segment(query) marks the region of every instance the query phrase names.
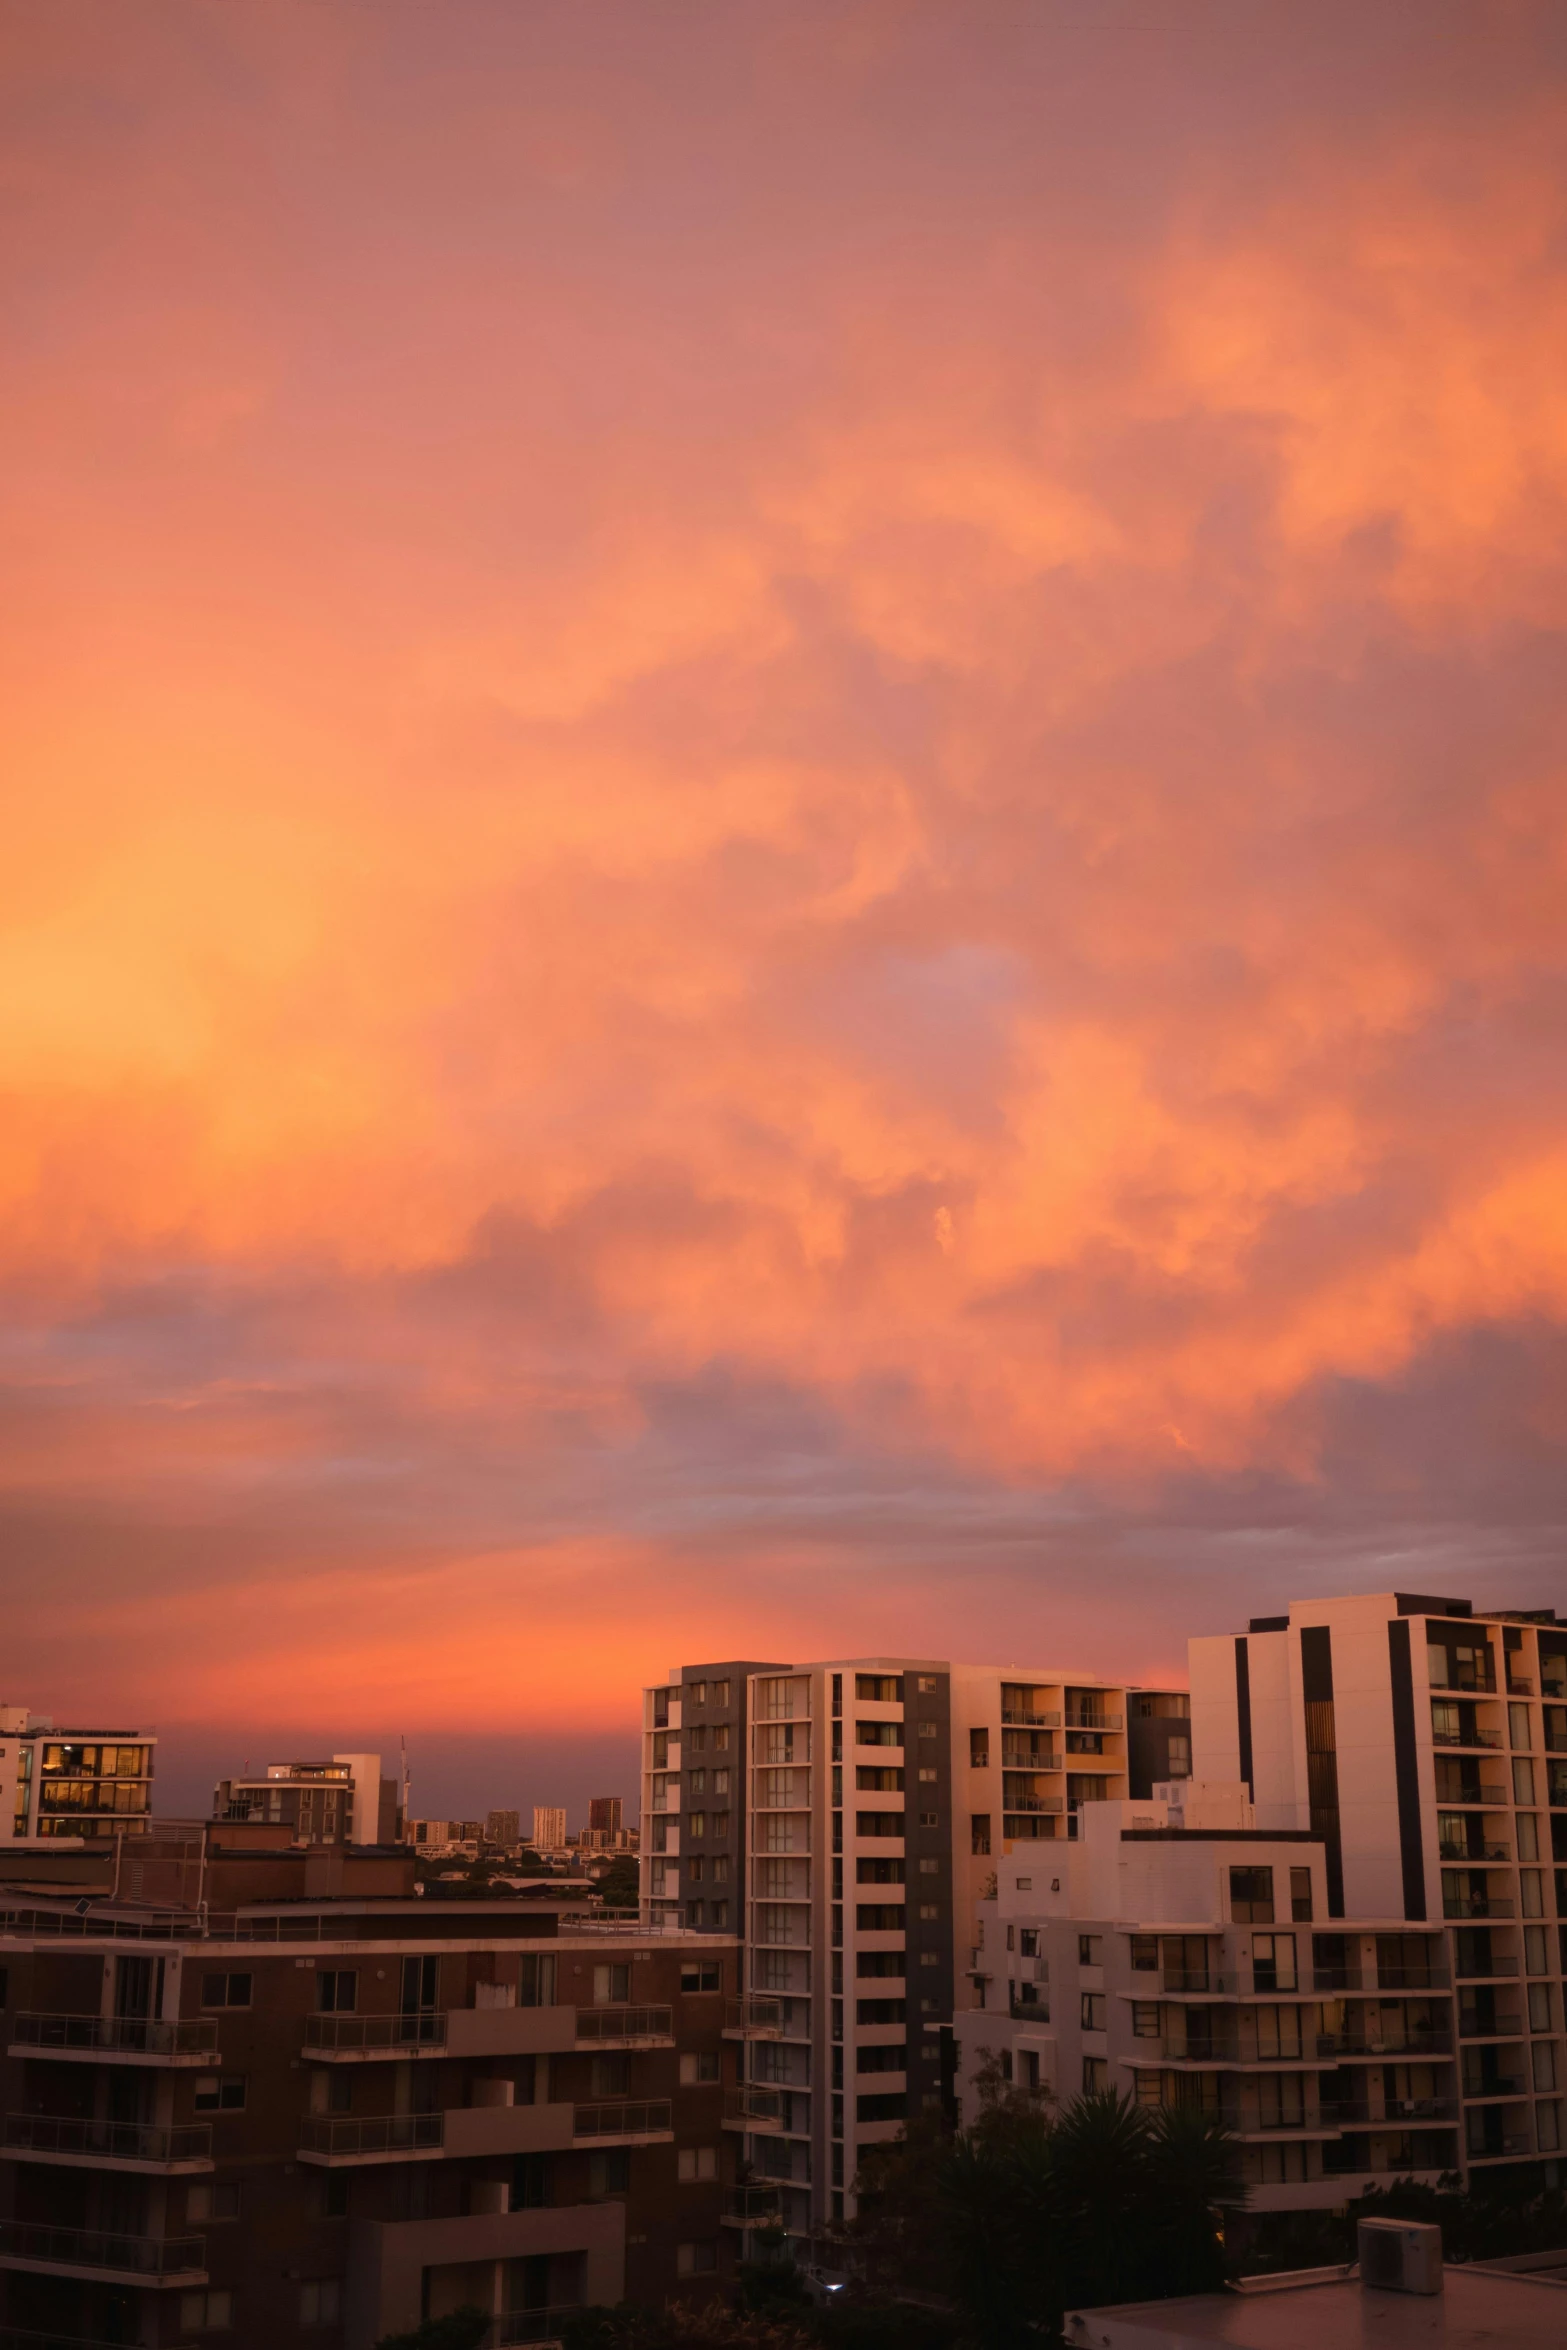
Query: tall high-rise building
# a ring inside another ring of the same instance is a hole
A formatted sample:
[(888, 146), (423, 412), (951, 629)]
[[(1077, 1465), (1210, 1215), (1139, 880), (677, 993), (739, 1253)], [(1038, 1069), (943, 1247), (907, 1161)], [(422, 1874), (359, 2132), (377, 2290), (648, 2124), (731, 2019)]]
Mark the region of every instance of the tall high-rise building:
[(1178, 1772), (1187, 1728), (1180, 1692), (1144, 1692), (1056, 1669), (963, 1667), (942, 1661), (891, 1657), (790, 1665), (690, 1667), (644, 1693), (643, 1890), (651, 1914), (696, 1930), (742, 1929), (748, 1982), (733, 2017), (747, 2060), (726, 2119), (778, 2216), (794, 2231), (846, 2216), (861, 2155), (944, 2095), (944, 2025), (981, 1994), (973, 1950), (977, 1912), (1002, 1855), (1037, 1853), (1043, 1863), (1075, 1837), (1083, 1805), (1146, 1790), (1151, 1757)]
[(566, 1841), (566, 1813), (564, 1807), (534, 1806), (533, 1811), (533, 1848), (541, 1852), (563, 1848)]
[(491, 1809), (486, 1815), (483, 1831), (484, 1841), (502, 1846), (515, 1845), (520, 1841), (520, 1813), (516, 1810)]
[(621, 1831), (623, 1824), (623, 1799), (618, 1796), (603, 1796), (590, 1799), (588, 1829), (613, 1837)]
[(0, 1842), (73, 1839), (95, 1840), (143, 1833), (150, 1825), (156, 1739), (138, 1730), (55, 1729), (50, 1718), (31, 1714), (25, 1707), (0, 1706)]
[(1567, 1628), (1549, 1611), (1478, 1610), (1464, 1598), (1390, 1593), (1292, 1603), (1285, 1614), (1253, 1619), (1242, 1635), (1190, 1642), (1194, 1746), (1201, 1775), (1245, 1781), (1261, 1827), (1310, 1832), (1325, 1849), (1327, 1921), (1314, 1936), (1318, 1966), (1363, 1966), (1360, 1921), (1382, 1919), (1443, 1932), (1456, 1994), (1459, 2098), (1466, 2165), (1508, 2165), (1563, 2148), (1567, 2061), (1562, 1998), (1567, 1991)]

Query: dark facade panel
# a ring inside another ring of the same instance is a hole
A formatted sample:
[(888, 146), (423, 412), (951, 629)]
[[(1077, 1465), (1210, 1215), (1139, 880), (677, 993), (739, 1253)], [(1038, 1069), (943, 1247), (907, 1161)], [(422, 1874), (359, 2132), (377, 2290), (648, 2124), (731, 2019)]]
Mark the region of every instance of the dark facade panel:
[(1427, 1913), (1420, 1815), (1415, 1709), (1410, 1631), (1408, 1620), (1401, 1618), (1388, 1623), (1396, 1785), (1397, 1790), (1404, 1913), (1408, 1920), (1425, 1920)]

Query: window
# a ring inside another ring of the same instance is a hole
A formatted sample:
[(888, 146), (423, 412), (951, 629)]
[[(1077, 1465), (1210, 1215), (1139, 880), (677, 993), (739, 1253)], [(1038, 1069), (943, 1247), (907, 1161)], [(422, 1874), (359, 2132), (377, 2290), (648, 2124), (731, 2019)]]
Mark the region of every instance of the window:
[(731, 1826), (731, 1815), (727, 1810), (715, 1814), (713, 1818), (713, 1835), (720, 1840), (729, 1837)]
[(1187, 1733), (1171, 1734), (1168, 1742), (1167, 1757), (1168, 1776), (1172, 1780), (1189, 1778), (1191, 1774), (1191, 1755), (1190, 1738)]
[(194, 2091), (194, 2107), (197, 2112), (242, 2110), (246, 2102), (246, 2082), (244, 2076), (197, 2076)]
[(880, 1793), (901, 1792), (904, 1787), (904, 1773), (901, 1768), (886, 1766), (869, 1766), (861, 1765), (856, 1767), (856, 1786), (860, 1792), (876, 1792)]
[(727, 1930), (729, 1925), (729, 1902), (725, 1899), (718, 1899), (712, 1903), (712, 1921), (714, 1929), (720, 1931)]
[(689, 1700), (694, 1707), (705, 1707), (708, 1700), (708, 1683), (704, 1680), (697, 1680), (690, 1685)]
[(1098, 1935), (1080, 1934), (1078, 1938), (1078, 1962), (1080, 1966), (1101, 1966), (1103, 1962), (1103, 1937)]
[(322, 1969), (317, 1971), (317, 2012), (354, 2012), (357, 2004), (357, 1970)]
[(991, 1848), (991, 1819), (989, 1814), (971, 1815), (971, 1853), (976, 1856), (989, 1855)]
[(718, 2262), (716, 2241), (708, 2240), (680, 2243), (677, 2247), (677, 2276), (687, 2276), (716, 2272)]
[(916, 1682), (917, 1693), (923, 1695), (934, 1695), (937, 1691), (937, 1678), (933, 1676), (918, 1676)]
[(1229, 1873), (1231, 1914), (1234, 1921), (1242, 1923), (1272, 1923), (1274, 1919), (1273, 1874), (1270, 1866), (1231, 1866)]
[(900, 1812), (862, 1812), (857, 1813), (856, 1832), (860, 1838), (902, 1838), (905, 1831), (905, 1815)]
[(902, 1884), (905, 1880), (905, 1862), (901, 1857), (861, 1856), (856, 1861), (856, 1877), (859, 1884)]
[(630, 2058), (628, 2052), (603, 2052), (592, 2057), (590, 2068), (590, 2094), (595, 2098), (622, 2098), (628, 2093), (630, 2084)]
[(546, 2153), (521, 2154), (514, 2163), (511, 2192), (511, 2209), (516, 2210), (548, 2207), (552, 2201), (551, 2157)]
[(692, 1755), (705, 1752), (708, 1734), (705, 1726), (694, 1726), (685, 1731), (682, 1742), (682, 1760), (688, 1759)]
[(335, 2277), (302, 2283), (300, 2290), (300, 2323), (305, 2326), (337, 2324), (341, 2315), (341, 2281)]
[(1082, 2088), (1084, 2094), (1094, 2094), (1104, 2091), (1108, 2085), (1108, 2059), (1086, 2055), (1082, 2061)]
[(1532, 2043), (1533, 2085), (1537, 2091), (1550, 2091), (1559, 2086), (1557, 2075), (1556, 2049), (1554, 2041), (1546, 2038)]
[(975, 1768), (989, 1768), (989, 1733), (987, 1728), (971, 1728), (969, 1734), (970, 1756), (970, 1767)]
[(939, 1815), (934, 1811), (921, 1811), (918, 1816), (921, 1829), (937, 1829), (939, 1822)]
[(629, 2149), (614, 2149), (591, 2154), (589, 2166), (589, 2199), (602, 2200), (627, 2194), (629, 2190)]
[(1150, 1935), (1132, 1935), (1130, 1939), (1130, 1964), (1133, 1971), (1144, 1972), (1156, 1972), (1158, 1965), (1157, 1937)]
[(1100, 1993), (1085, 1992), (1080, 1995), (1080, 2028), (1085, 2031), (1103, 2032), (1106, 2028), (1106, 1997)]
[(707, 1776), (705, 1768), (693, 1768), (687, 1774), (687, 1785), (688, 1793), (694, 1795), (705, 1795), (707, 1786)]
[(711, 2181), (718, 2177), (718, 2150), (712, 2146), (679, 2148), (677, 2158), (677, 2177), (683, 2183)]
[(1531, 1983), (1528, 1988), (1529, 2025), (1531, 2032), (1547, 2033), (1552, 2029), (1551, 1988), (1547, 1982)]
[(203, 1974), (201, 2004), (204, 2009), (219, 2008), (249, 2008), (252, 1997), (252, 1977), (250, 1973), (231, 1973)]
[(859, 1977), (901, 1977), (905, 1974), (904, 1956), (900, 1951), (872, 1952), (861, 1951), (857, 1954), (856, 1971)]
[(715, 1796), (727, 1796), (730, 1791), (730, 1775), (728, 1769), (715, 1769), (713, 1776), (713, 1792)]
[(918, 1914), (920, 1919), (928, 1922), (938, 1920), (941, 1914), (940, 1907), (932, 1904), (920, 1905)]
[(1132, 2006), (1132, 2030), (1135, 2037), (1158, 2040), (1161, 2035), (1159, 2005), (1154, 2002), (1133, 2001)]
[(880, 1904), (876, 1905), (860, 1904), (856, 1912), (858, 1930), (864, 1932), (903, 1932), (905, 1925), (906, 1911), (902, 1905)]
[(224, 2289), (181, 2293), (179, 2322), (182, 2331), (197, 2332), (227, 2330), (232, 2327), (232, 2294)]
[(684, 1965), (681, 1970), (680, 1985), (682, 1992), (701, 1992), (716, 1991), (721, 1988), (721, 1967), (719, 1962), (709, 1961)]
[(1290, 1871), (1291, 1905), (1292, 1919), (1296, 1922), (1310, 1922), (1313, 1917), (1313, 1898), (1311, 1872), (1309, 1868), (1292, 1867)]
[(1526, 1704), (1513, 1703), (1508, 1705), (1509, 1729), (1509, 1743), (1513, 1749), (1529, 1749), (1533, 1742), (1531, 1732), (1531, 1708)]
[(728, 1882), (730, 1874), (730, 1860), (728, 1854), (718, 1854), (713, 1857), (711, 1864), (711, 1877), (714, 1882)]
[(922, 1951), (919, 1955), (919, 1965), (923, 1968), (934, 1969), (940, 1965), (940, 1954), (933, 1951)]
[(1019, 1949), (1022, 1956), (1037, 1957), (1039, 1950), (1039, 1928), (1022, 1927), (1019, 1932)]
[(729, 1708), (731, 1700), (731, 1682), (725, 1678), (712, 1683), (711, 1702), (714, 1708), (721, 1710)]
[(940, 1734), (940, 1723), (934, 1719), (921, 1717), (917, 1726), (918, 1737), (922, 1740), (936, 1740)]
[(938, 1770), (934, 1767), (920, 1767), (917, 1776), (919, 1784), (938, 1784), (939, 1775)]
[(904, 2120), (907, 2114), (908, 2101), (905, 2092), (859, 2095), (856, 2100), (856, 2119), (863, 2123)]
[(855, 1695), (858, 1700), (870, 1702), (902, 1703), (903, 1687), (901, 1676), (856, 1674)]
[(349, 2198), (349, 2174), (345, 2171), (327, 2173), (321, 2183), (320, 2215), (324, 2218), (339, 2218), (348, 2216)]
[(1292, 1990), (1296, 1987), (1295, 1938), (1293, 1934), (1254, 1934), (1252, 1941), (1254, 1988), (1258, 1991)]
[(680, 2054), (679, 2078), (682, 2085), (710, 2084), (720, 2080), (720, 2057), (718, 2051), (685, 2051)]
[(857, 2021), (860, 2026), (897, 2025), (906, 2022), (907, 2002), (900, 1998), (860, 1999), (857, 2003)]
[(701, 1811), (695, 1811), (688, 1815), (687, 1826), (687, 1834), (693, 1839), (705, 1838), (707, 1825), (705, 1813)]
[(1262, 2128), (1299, 2127), (1304, 2124), (1304, 2084), (1300, 2074), (1263, 2074), (1258, 2077), (1259, 2116)]
[(555, 1955), (522, 1954), (519, 1964), (518, 2004), (525, 2007), (551, 2005), (555, 2004), (557, 1959)]
[[(186, 2190), (185, 2209), (187, 2223), (192, 2225), (237, 2219), (240, 2215), (240, 2181), (193, 2182)], [(346, 2183), (346, 2172), (333, 2175)]]
[(933, 1876), (938, 1874), (940, 1865), (938, 1857), (925, 1857), (920, 1859), (918, 1866), (920, 1874)]
[[(730, 1745), (730, 1727), (726, 1723), (713, 1726), (712, 1737), (712, 1745), (715, 1751), (726, 1752)], [(727, 1683), (719, 1685), (727, 1688)]]
[(691, 1857), (687, 1864), (687, 1871), (689, 1879), (692, 1883), (700, 1883), (704, 1880), (705, 1866), (705, 1861), (702, 1855), (698, 1854)]
[(904, 1744), (902, 1725), (898, 1723), (856, 1720), (856, 1744), (862, 1746), (901, 1748)]
[(906, 2042), (880, 2045), (863, 2045), (858, 2048), (856, 2058), (856, 2070), (859, 2074), (888, 2073), (903, 2073), (907, 2071), (908, 2052)]
[(593, 1971), (593, 2002), (595, 2006), (627, 2004), (630, 1996), (630, 1967), (628, 1963), (595, 1964)]

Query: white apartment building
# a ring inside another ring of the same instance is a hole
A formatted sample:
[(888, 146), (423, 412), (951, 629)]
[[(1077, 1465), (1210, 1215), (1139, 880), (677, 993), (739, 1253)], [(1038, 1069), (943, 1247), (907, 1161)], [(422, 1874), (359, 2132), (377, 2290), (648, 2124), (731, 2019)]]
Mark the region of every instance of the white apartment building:
[(534, 1806), (533, 1811), (533, 1850), (544, 1852), (564, 1849), (566, 1842), (566, 1812), (563, 1806)]
[(1463, 2162), (1470, 2168), (1543, 2162), (1540, 2176), (1560, 2176), (1567, 2070), (1563, 1999), (1567, 1960), (1567, 1629), (1549, 1612), (1478, 1611), (1465, 1599), (1391, 1593), (1293, 1603), (1285, 1615), (1254, 1619), (1244, 1635), (1190, 1642), (1194, 1748), (1201, 1773), (1246, 1782), (1261, 1826), (1307, 1829), (1323, 1843), (1329, 1925), (1315, 1944), (1352, 1946), (1363, 1919), (1386, 1917), (1442, 1935), (1454, 1984)]
[(51, 1718), (18, 1706), (0, 1706), (0, 1843), (95, 1839), (146, 1832), (150, 1824), (156, 1739), (136, 1730), (55, 1729)]
[(999, 1863), (971, 1961), (984, 2005), (957, 2014), (961, 2114), (973, 2120), (987, 2063), (1015, 2085), (1066, 2097), (1103, 2086), (1153, 2105), (1194, 2105), (1223, 2121), (1238, 2138), (1253, 2212), (1337, 2205), (1396, 2174), (1435, 2180), (1459, 2163), (1453, 1998), (1444, 1933), (1369, 1915), (1328, 1934), (1328, 1859), (1322, 1840), (1300, 1825), (1260, 1825), (1244, 1786), (1194, 1781), (1157, 1786), (1151, 1799), (1108, 1801), (1083, 1812), (1080, 1837), (1041, 1869), (1013, 1854)]
[(1059, 1670), (957, 1666), (946, 1660), (880, 1657), (793, 1665), (686, 1667), (644, 1694), (643, 1894), (651, 1916), (711, 1931), (741, 1930), (747, 1983), (727, 2026), (742, 2048), (742, 2078), (729, 2097), (726, 2126), (740, 2134), (750, 2187), (734, 2217), (803, 2231), (848, 2214), (860, 2155), (944, 2094), (944, 2025), (979, 1989), (966, 1967), (977, 1911), (999, 1857), (1065, 1850), (1087, 1807), (1190, 1769), (1189, 1730), (1182, 1693), (1142, 1691)]
[(340, 1753), (325, 1759), (268, 1764), (261, 1776), (225, 1779), (214, 1789), (214, 1822), (262, 1824), (290, 1829), (292, 1841), (309, 1845), (373, 1846), (394, 1844), (400, 1836), (397, 1780), (382, 1775), (379, 1753)]

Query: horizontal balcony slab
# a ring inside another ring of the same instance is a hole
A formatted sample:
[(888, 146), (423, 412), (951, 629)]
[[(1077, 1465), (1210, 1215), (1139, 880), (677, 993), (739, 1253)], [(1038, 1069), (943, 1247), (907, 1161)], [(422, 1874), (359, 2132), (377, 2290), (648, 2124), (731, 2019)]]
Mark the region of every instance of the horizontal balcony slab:
[(14, 2114), (5, 2118), (0, 2159), (80, 2168), (117, 2170), (148, 2175), (196, 2175), (213, 2171), (211, 2125), (202, 2124), (163, 2126), (72, 2117)]
[(208, 2070), (219, 2054), (216, 2022), (205, 2019), (155, 2020), (21, 2012), (13, 2017), (8, 2052), (16, 2060), (43, 2057), (55, 2060)]
[(144, 2288), (182, 2288), (206, 2283), (204, 2240), (198, 2237), (166, 2238), (141, 2237), (15, 2221), (0, 2222), (0, 2268)]

